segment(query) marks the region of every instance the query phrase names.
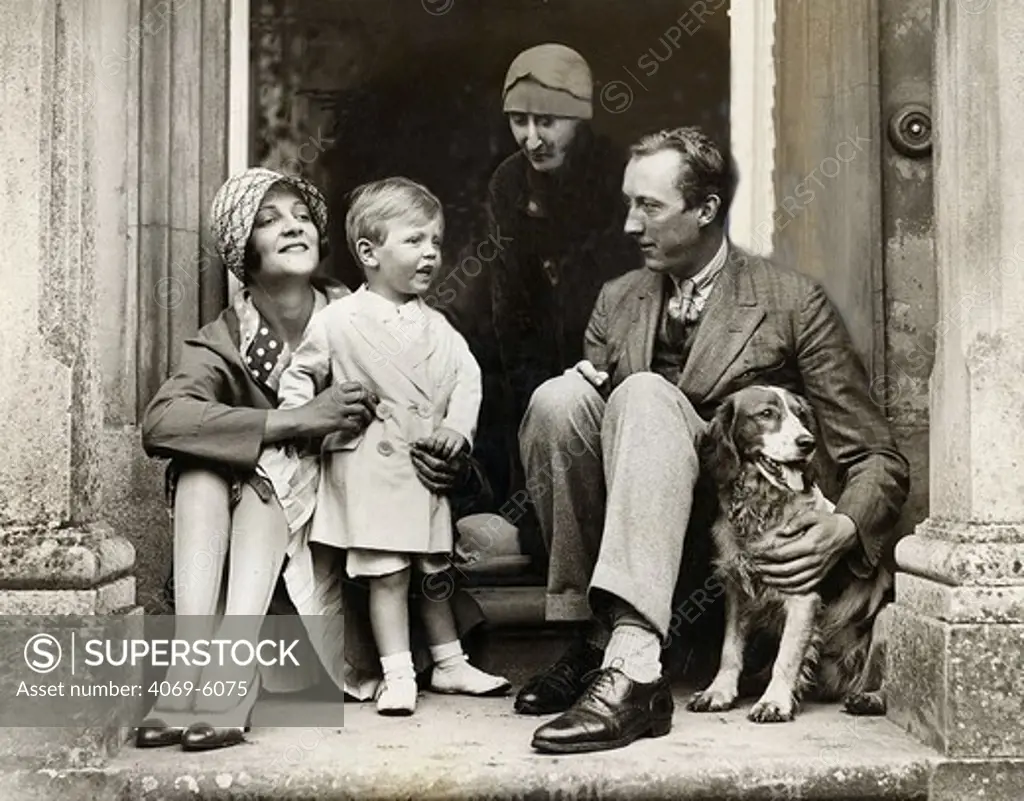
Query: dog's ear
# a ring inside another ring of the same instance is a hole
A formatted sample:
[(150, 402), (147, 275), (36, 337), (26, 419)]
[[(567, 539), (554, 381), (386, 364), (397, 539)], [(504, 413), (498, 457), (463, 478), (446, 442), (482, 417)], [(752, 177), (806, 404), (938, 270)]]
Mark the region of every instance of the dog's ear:
[(740, 468), (739, 456), (734, 440), (736, 405), (734, 398), (730, 396), (719, 406), (702, 438), (699, 451), (701, 470), (707, 473), (719, 488), (728, 485), (738, 476)]
[(813, 407), (807, 399), (799, 395), (795, 395), (797, 402), (803, 413), (804, 418), (808, 421), (812, 434), (818, 436), (820, 429), (815, 411)]
[[(812, 435), (820, 442), (821, 428), (813, 406), (802, 395), (796, 395), (796, 399), (801, 409), (803, 418), (807, 421), (807, 426)], [(810, 484), (816, 484), (821, 475), (821, 458), (822, 450), (819, 446), (818, 451), (813, 459), (808, 463), (803, 472), (806, 481)]]

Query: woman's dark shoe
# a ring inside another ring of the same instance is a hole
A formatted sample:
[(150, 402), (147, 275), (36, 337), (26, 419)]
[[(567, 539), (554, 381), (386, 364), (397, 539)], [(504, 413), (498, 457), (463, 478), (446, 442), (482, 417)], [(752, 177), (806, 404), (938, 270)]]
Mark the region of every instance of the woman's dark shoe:
[(670, 733), (674, 704), (668, 681), (663, 677), (651, 683), (634, 682), (617, 668), (606, 668), (598, 671), (592, 682), (577, 702), (561, 716), (540, 727), (534, 734), (532, 746), (542, 752), (564, 754), (589, 752), (621, 748), (644, 736), (660, 737)]
[(600, 667), (603, 657), (602, 651), (580, 638), (549, 668), (530, 679), (517, 694), (514, 707), (517, 713), (528, 715), (544, 715), (564, 712), (578, 700), (587, 686), (584, 677)]
[(244, 734), (250, 732), (251, 726), (248, 721), (244, 727), (215, 727), (201, 721), (187, 728), (181, 738), (182, 751), (202, 751), (218, 749), (236, 745), (245, 741)]
[(162, 719), (153, 717), (144, 719), (136, 729), (135, 745), (139, 748), (149, 748), (164, 747), (181, 744), (185, 728), (168, 726)]

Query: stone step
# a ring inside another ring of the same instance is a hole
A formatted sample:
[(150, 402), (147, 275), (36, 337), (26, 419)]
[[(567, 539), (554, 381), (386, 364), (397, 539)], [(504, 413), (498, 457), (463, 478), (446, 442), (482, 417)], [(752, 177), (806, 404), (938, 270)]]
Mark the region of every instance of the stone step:
[[(808, 704), (792, 724), (757, 725), (745, 720), (752, 697), (727, 714), (698, 715), (685, 710), (685, 700), (697, 685), (684, 678), (675, 687), (676, 710), (670, 735), (601, 754), (556, 757), (541, 755), (530, 748), (531, 732), (546, 719), (519, 716), (512, 711), (512, 698), (470, 699), (422, 693), (416, 714), (410, 718), (382, 718), (372, 704), (346, 703), (328, 695), (265, 696), (256, 707), (252, 730), (245, 745), (206, 754), (188, 754), (174, 748), (140, 751), (128, 744), (106, 769), (24, 774), (17, 792), (5, 792), (5, 779), (0, 775), (0, 798), (40, 800), (60, 797), (73, 801), (171, 801), (190, 799), (312, 801), (358, 798), (462, 799), (627, 798), (716, 799), (723, 801), (913, 801), (927, 799), (929, 776), (938, 757), (884, 719), (853, 718), (831, 705)], [(480, 666), (504, 672), (516, 687), (562, 651), (571, 632), (566, 627), (511, 624), (492, 629), (480, 644)]]
[(476, 600), (492, 628), (527, 627), (541, 628), (545, 626), (545, 587), (538, 585), (511, 585), (505, 586), (483, 585), (468, 588), (467, 593)]
[[(416, 715), (408, 719), (381, 718), (371, 704), (344, 703), (330, 695), (267, 696), (258, 703), (247, 744), (199, 755), (172, 749), (140, 751), (128, 744), (106, 769), (0, 775), (0, 798), (40, 800), (60, 797), (74, 801), (174, 801), (186, 799), (317, 801), (356, 798), (474, 799), (535, 798), (660, 798), (734, 801), (814, 801), (907, 801), (928, 798), (929, 776), (938, 757), (883, 719), (850, 718), (833, 705), (808, 705), (793, 723), (761, 726), (746, 721), (745, 711), (755, 699), (747, 699), (739, 709), (724, 714), (696, 715), (684, 709), (700, 670), (689, 669), (675, 688), (676, 710), (670, 735), (602, 754), (554, 757), (539, 754), (530, 748), (531, 733), (544, 720), (514, 715), (511, 699), (465, 699), (422, 693)], [(544, 622), (544, 587), (484, 584), (470, 589), (489, 620), (485, 635), (474, 641), (474, 660), (483, 668), (505, 674), (516, 688), (563, 651), (573, 629)]]
[[(406, 719), (377, 716), (372, 704), (273, 699), (259, 703), (247, 744), (215, 752), (191, 754), (172, 749), (141, 751), (129, 746), (104, 770), (38, 774), (35, 778), (40, 794), (2, 797), (57, 797), (77, 799), (130, 801), (236, 800), (327, 801), (356, 798), (475, 799), (613, 798), (716, 799), (720, 801), (825, 801), (908, 801), (928, 798), (928, 779), (937, 757), (885, 720), (847, 717), (835, 706), (809, 704), (793, 723), (760, 726), (745, 720), (750, 701), (725, 714), (698, 715), (684, 710), (685, 699), (693, 687), (677, 686), (673, 730), (663, 738), (639, 741), (626, 748), (597, 754), (555, 757), (538, 754), (530, 748), (531, 733), (542, 720), (513, 714), (510, 699), (469, 699), (422, 693), (416, 715)], [(286, 719), (303, 727), (281, 726)], [(273, 720), (274, 726), (261, 726), (261, 720)]]

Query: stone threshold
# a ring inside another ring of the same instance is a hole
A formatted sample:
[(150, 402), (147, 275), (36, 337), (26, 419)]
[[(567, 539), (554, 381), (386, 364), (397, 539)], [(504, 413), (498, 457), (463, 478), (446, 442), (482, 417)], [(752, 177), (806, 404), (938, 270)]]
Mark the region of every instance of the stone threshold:
[[(21, 795), (6, 794), (0, 777), (0, 798), (177, 801), (187, 799), (286, 799), (413, 798), (417, 799), (614, 798), (718, 799), (722, 801), (788, 801), (792, 799), (850, 801), (927, 799), (931, 774), (941, 759), (886, 720), (850, 717), (833, 705), (809, 704), (792, 724), (756, 725), (744, 717), (753, 698), (725, 714), (696, 715), (683, 708), (690, 688), (677, 687), (673, 730), (665, 738), (638, 741), (628, 748), (596, 754), (559, 757), (540, 755), (529, 747), (532, 730), (544, 720), (514, 715), (510, 699), (465, 699), (422, 693), (417, 713), (408, 719), (378, 717), (372, 705), (295, 699), (260, 701), (247, 744), (215, 752), (191, 754), (175, 749), (138, 750), (129, 745), (103, 770), (53, 771), (7, 777), (8, 783), (19, 779)], [(281, 724), (302, 723), (301, 729)]]

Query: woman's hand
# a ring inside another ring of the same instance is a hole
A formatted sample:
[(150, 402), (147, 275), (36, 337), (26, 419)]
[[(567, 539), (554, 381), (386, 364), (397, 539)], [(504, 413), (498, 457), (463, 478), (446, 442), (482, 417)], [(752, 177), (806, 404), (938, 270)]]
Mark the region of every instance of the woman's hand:
[(351, 439), (362, 433), (374, 417), (379, 400), (375, 394), (357, 382), (350, 381), (330, 386), (308, 403), (294, 411), (300, 415), (301, 436), (314, 437), (321, 437), (337, 433), (345, 439)]
[(454, 487), (465, 464), (464, 450), (459, 452), (452, 459), (446, 459), (444, 455), (433, 450), (427, 441), (414, 443), (411, 448), (410, 455), (415, 470), (422, 484), (430, 491), (439, 494), (446, 494)]
[(461, 434), (449, 428), (440, 427), (430, 436), (416, 443), (422, 447), (426, 452), (442, 459), (446, 462), (450, 462), (462, 451), (467, 448), (468, 443), (466, 438)]

